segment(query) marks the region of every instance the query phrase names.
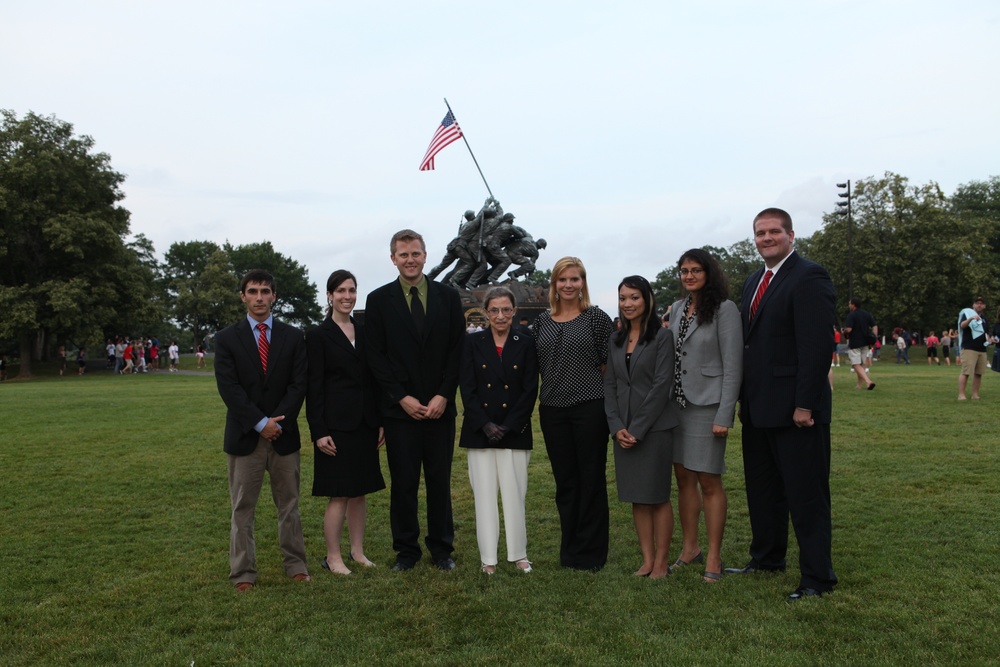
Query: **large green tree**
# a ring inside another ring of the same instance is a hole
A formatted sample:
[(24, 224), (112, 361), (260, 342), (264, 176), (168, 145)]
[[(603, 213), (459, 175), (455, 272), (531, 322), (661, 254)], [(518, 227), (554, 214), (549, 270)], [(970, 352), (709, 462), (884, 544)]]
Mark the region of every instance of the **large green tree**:
[(318, 291), (315, 283), (310, 282), (307, 269), (296, 261), (276, 251), (269, 241), (236, 246), (226, 243), (223, 248), (230, 258), (236, 275), (241, 277), (248, 271), (255, 268), (267, 270), (275, 277), (277, 300), (272, 311), (284, 321), (303, 328), (307, 328), (319, 323), (323, 316), (317, 298)]
[[(983, 263), (978, 268), (981, 279), (981, 292), (995, 303), (1000, 295), (1000, 176), (993, 176), (984, 181), (973, 181), (958, 186), (950, 199), (951, 210), (957, 215), (964, 226), (974, 228), (985, 228), (988, 241), (988, 252), (983, 254)], [(974, 285), (968, 297), (974, 298), (971, 292), (976, 291)]]
[[(875, 316), (883, 330), (899, 326), (924, 332), (952, 325), (959, 308), (968, 303), (970, 293), (987, 290), (990, 281), (982, 267), (989, 236), (989, 226), (977, 219), (964, 219), (954, 213), (948, 201), (936, 183), (913, 185), (903, 176), (888, 172), (883, 177), (862, 179), (855, 184), (853, 194), (853, 292)], [(823, 216), (824, 226), (808, 239), (809, 256), (829, 269), (836, 288), (838, 312), (842, 319), (848, 311), (848, 267), (847, 218), (831, 212)]]
[(173, 303), (173, 317), (181, 327), (193, 332), (195, 344), (200, 343), (207, 336), (237, 321), (245, 310), (238, 296), (239, 290), (239, 283), (228, 255), (224, 250), (217, 249), (208, 256), (201, 270), (191, 275), (176, 279), (176, 296)]
[(276, 282), (278, 299), (273, 312), (285, 321), (306, 329), (322, 320), (322, 313), (316, 299), (318, 291), (316, 285), (310, 282), (305, 267), (275, 250), (270, 242), (254, 243), (236, 246), (226, 242), (222, 247), (210, 241), (185, 241), (173, 243), (165, 254), (162, 269), (162, 285), (172, 301), (171, 317), (183, 329), (193, 332), (196, 341), (235, 321), (243, 307), (239, 299), (238, 281), (249, 269), (258, 268), (271, 272)]
[(43, 116), (30, 112), (20, 119), (10, 110), (0, 110), (0, 305), (0, 338), (17, 339), (20, 350), (20, 376), (31, 376), (31, 362), (57, 341), (101, 341), (106, 326), (114, 320), (122, 298), (138, 304), (149, 300), (147, 266), (142, 259), (143, 248), (128, 245), (125, 240), (129, 232), (129, 212), (118, 203), (125, 197), (120, 187), (126, 177), (112, 168), (109, 154), (94, 151), (94, 140), (87, 136), (74, 136), (72, 125), (53, 116)]

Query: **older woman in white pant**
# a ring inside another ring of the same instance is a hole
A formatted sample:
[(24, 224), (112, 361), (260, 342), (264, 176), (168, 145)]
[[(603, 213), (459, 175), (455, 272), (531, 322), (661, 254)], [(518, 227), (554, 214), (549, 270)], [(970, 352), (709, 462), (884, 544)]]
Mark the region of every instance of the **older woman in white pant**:
[(499, 490), (503, 505), (508, 560), (524, 573), (532, 570), (527, 554), (525, 503), (528, 465), (532, 446), (532, 431), (530, 419), (538, 393), (537, 357), (533, 337), (527, 329), (512, 324), (516, 313), (515, 297), (509, 289), (495, 286), (487, 292), (483, 305), (491, 325), (487, 330), (466, 335), (461, 356), (460, 383), (465, 413), (459, 446), (467, 449), (470, 479), (475, 501), (477, 535), (483, 572), (489, 575), (495, 574), (498, 561), (499, 521), (497, 494)]

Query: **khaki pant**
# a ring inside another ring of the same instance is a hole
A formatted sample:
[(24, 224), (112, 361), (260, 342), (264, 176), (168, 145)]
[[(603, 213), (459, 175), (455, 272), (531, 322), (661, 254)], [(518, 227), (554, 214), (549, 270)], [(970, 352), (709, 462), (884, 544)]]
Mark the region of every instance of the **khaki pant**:
[(254, 523), (255, 511), (265, 472), (269, 473), (272, 495), (277, 511), (279, 544), (284, 555), (283, 564), (286, 575), (290, 577), (300, 573), (308, 573), (301, 521), (298, 504), (300, 480), (300, 456), (298, 451), (284, 456), (276, 454), (269, 440), (261, 438), (253, 453), (243, 456), (228, 455), (229, 486), (232, 506), (230, 552), (230, 580), (233, 584), (256, 581), (257, 573), (255, 558)]

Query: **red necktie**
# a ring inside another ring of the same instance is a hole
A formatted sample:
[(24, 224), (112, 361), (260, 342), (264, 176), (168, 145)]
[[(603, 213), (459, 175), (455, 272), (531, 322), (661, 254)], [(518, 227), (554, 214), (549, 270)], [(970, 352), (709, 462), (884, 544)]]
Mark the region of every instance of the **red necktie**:
[(772, 270), (767, 270), (764, 275), (763, 279), (758, 288), (752, 302), (750, 309), (750, 321), (754, 318), (755, 315), (760, 302), (766, 290), (773, 275)]
[(264, 372), (266, 375), (269, 351), (269, 342), (267, 338), (267, 325), (264, 323), (259, 323), (257, 327), (260, 332), (260, 334), (258, 342), (261, 365)]

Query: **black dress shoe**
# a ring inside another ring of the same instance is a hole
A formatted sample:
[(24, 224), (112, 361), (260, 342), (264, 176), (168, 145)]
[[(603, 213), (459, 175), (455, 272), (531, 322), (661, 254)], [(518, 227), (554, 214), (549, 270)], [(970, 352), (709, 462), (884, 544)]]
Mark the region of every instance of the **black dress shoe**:
[(434, 566), (443, 571), (449, 571), (454, 570), (456, 566), (454, 560), (449, 557), (434, 561)]
[(787, 602), (792, 602), (809, 597), (822, 597), (824, 592), (811, 588), (799, 588), (787, 597)]
[(774, 568), (768, 568), (760, 566), (756, 563), (752, 561), (742, 568), (725, 568), (724, 572), (727, 574), (747, 574), (764, 572), (765, 573), (777, 573), (786, 571), (784, 567)]
[(401, 572), (412, 570), (416, 564), (408, 561), (397, 560), (391, 569), (392, 571)]

